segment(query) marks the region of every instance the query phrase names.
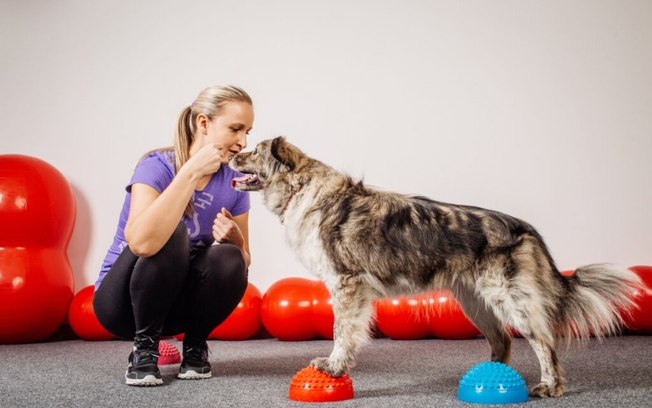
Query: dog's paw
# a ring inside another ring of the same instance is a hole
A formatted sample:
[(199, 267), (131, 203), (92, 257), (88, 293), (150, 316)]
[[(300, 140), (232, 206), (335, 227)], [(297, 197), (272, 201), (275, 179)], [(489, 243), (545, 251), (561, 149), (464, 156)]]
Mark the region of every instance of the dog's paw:
[(529, 390), (530, 396), (535, 397), (543, 398), (552, 397), (562, 397), (564, 390), (564, 386), (560, 384), (558, 385), (553, 385), (545, 383), (541, 383)]
[(317, 369), (328, 374), (333, 377), (339, 377), (346, 373), (346, 368), (342, 366), (336, 365), (331, 364), (328, 358), (314, 358), (310, 364)]

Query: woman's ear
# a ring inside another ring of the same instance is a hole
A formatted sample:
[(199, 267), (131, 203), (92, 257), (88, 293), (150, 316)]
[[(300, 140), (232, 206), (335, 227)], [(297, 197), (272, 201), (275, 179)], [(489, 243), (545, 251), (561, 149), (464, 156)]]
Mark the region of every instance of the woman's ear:
[(197, 128), (199, 134), (203, 135), (207, 135), (208, 117), (205, 115), (201, 113), (197, 115), (196, 122), (196, 130)]

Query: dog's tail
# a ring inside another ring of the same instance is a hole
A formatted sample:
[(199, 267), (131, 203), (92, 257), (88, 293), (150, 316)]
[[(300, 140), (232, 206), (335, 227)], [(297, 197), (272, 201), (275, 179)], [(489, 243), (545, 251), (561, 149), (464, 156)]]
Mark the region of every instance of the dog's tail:
[(646, 290), (644, 285), (637, 274), (628, 269), (609, 264), (596, 264), (578, 268), (572, 276), (566, 278), (568, 290), (563, 300), (563, 324), (558, 327), (560, 335), (569, 339), (573, 337), (586, 338), (593, 336), (599, 338), (620, 333), (623, 323), (624, 315), (637, 307), (636, 302), (637, 295)]

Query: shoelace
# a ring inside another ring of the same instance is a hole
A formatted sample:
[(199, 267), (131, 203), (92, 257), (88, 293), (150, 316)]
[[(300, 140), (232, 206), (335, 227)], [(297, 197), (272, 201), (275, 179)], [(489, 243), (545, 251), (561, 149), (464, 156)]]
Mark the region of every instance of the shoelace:
[(154, 341), (151, 337), (146, 337), (144, 338), (136, 338), (134, 341), (135, 350), (134, 351), (134, 364), (146, 364), (151, 363), (156, 364), (158, 360), (159, 355), (158, 348), (158, 342)]
[(202, 344), (189, 346), (184, 346), (183, 355), (184, 359), (188, 359), (194, 361), (199, 361), (204, 362), (208, 360), (208, 356), (209, 352), (208, 345), (206, 343)]

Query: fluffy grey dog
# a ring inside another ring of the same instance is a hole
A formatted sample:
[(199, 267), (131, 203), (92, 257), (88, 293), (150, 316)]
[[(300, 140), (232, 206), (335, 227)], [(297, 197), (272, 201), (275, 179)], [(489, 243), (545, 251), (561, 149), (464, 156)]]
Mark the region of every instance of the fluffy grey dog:
[(508, 363), (512, 338), (506, 327), (514, 327), (527, 339), (538, 357), (541, 368), (541, 382), (530, 390), (531, 395), (545, 397), (563, 395), (565, 379), (555, 351), (557, 338), (607, 336), (618, 332), (622, 323), (621, 312), (636, 306), (632, 296), (644, 287), (637, 275), (627, 269), (605, 264), (581, 267), (569, 278), (561, 276), (539, 233), (528, 223), (505, 214), (475, 207), (450, 204), (373, 189), (308, 156), (282, 138), (260, 142), (252, 152), (240, 153), (231, 160), (230, 166), (246, 175), (233, 180), (233, 188), (244, 191), (261, 191), (266, 206), (284, 223), (288, 244), (293, 248), (302, 264), (323, 280), (331, 293), (335, 319), (334, 332), (334, 347), (329, 357), (314, 359), (311, 364), (330, 375), (339, 376), (351, 368), (360, 345), (368, 339), (374, 298), (446, 288), (451, 289), (468, 317), (485, 336), (491, 348), (491, 360)]

